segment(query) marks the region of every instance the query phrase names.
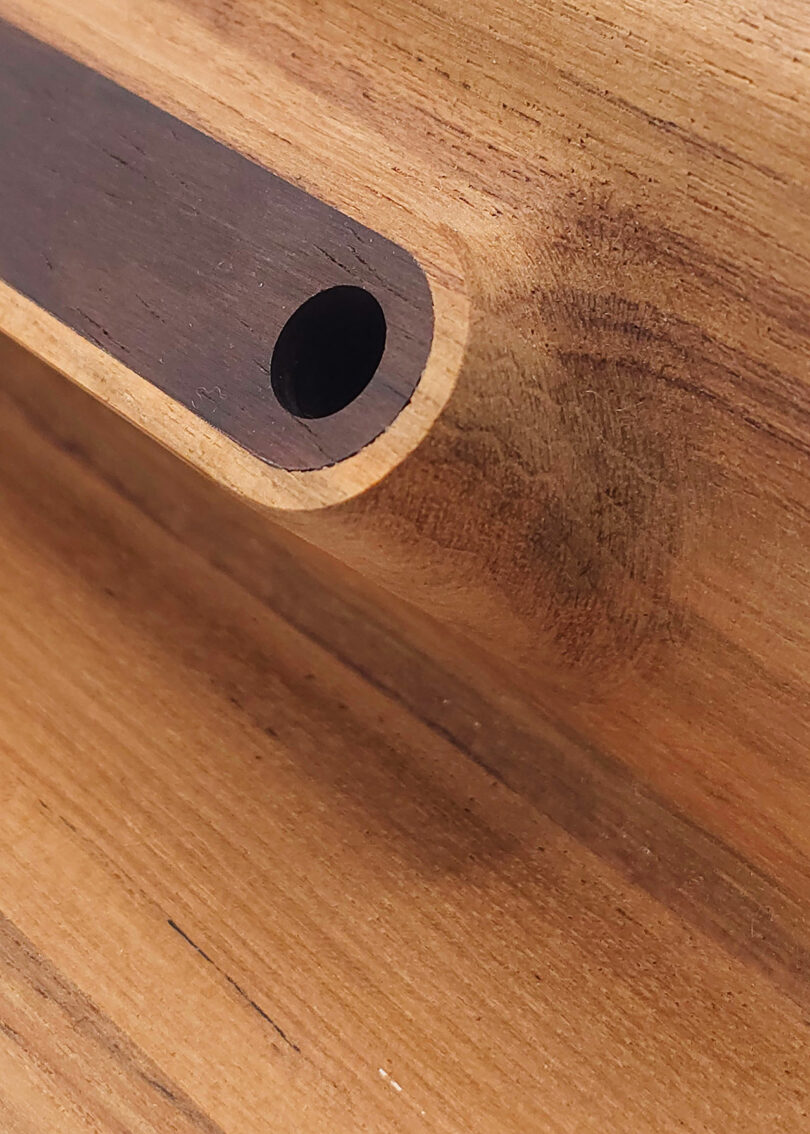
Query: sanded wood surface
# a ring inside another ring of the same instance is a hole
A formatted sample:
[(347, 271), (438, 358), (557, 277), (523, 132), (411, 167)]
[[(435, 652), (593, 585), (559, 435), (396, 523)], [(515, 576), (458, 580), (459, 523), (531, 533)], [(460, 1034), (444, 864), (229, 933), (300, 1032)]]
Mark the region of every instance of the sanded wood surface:
[(670, 655), (664, 671), (616, 688), (610, 700), (588, 706), (556, 697), (541, 711), (529, 707), (507, 679), (439, 628), (271, 528), (11, 345), (4, 343), (0, 452), (2, 845), (0, 849), (0, 1112), (8, 1134), (60, 1131), (296, 1131), (601, 1132), (790, 1132), (807, 1130), (810, 1029), (807, 839), (810, 791), (798, 712), (778, 673), (709, 634)]
[(803, 1134), (810, 1126), (810, 622), (808, 406), (808, 17), (804, 3), (718, 6), (712, 3), (352, 3), (0, 0), (3, 16), (409, 249), (424, 268), (435, 300), (436, 334), (425, 378), (393, 429), (329, 473), (263, 473), (219, 436), (138, 384), (138, 376), (6, 285), (0, 291), (0, 694), (0, 1128), (15, 1134), (86, 1131), (328, 1132)]
[[(156, 0), (126, 6), (111, 0), (0, 0), (2, 16), (394, 241), (417, 257), (434, 292), (435, 334), (428, 366), (410, 405), (376, 441), (333, 469), (291, 474), (269, 468), (6, 284), (0, 284), (0, 328), (224, 484), (260, 504), (319, 547), (456, 626), (533, 677), (540, 669), (578, 681), (586, 662), (613, 667), (655, 651), (680, 631), (669, 603), (682, 577), (730, 592), (732, 605), (753, 588), (767, 608), (759, 622), (781, 637), (807, 624), (808, 387), (810, 266), (807, 231), (810, 173), (807, 156), (810, 28), (804, 0), (725, 8), (712, 3), (451, 2), (407, 4), (238, 0), (234, 3)], [(788, 607), (767, 594), (786, 585)], [(738, 626), (749, 645), (761, 630)]]

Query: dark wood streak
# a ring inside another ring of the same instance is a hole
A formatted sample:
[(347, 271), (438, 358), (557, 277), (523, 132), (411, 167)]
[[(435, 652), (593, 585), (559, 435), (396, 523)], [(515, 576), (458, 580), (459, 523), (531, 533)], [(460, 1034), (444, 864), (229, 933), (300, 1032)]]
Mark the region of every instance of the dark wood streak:
[[(26, 1025), (15, 1027), (0, 1019), (0, 1032), (22, 1050), (30, 1062), (52, 1076), (50, 1046), (53, 1039), (53, 1025), (43, 1028), (40, 1005), (55, 1010), (64, 1026), (59, 1026), (58, 1039), (72, 1054), (80, 1072), (72, 1077), (77, 1104), (105, 1115), (105, 1130), (125, 1132), (130, 1126), (125, 1117), (129, 1108), (130, 1117), (132, 1089), (143, 1083), (155, 1093), (150, 1103), (151, 1116), (160, 1120), (156, 1128), (177, 1130), (187, 1134), (223, 1134), (222, 1128), (198, 1107), (190, 1097), (161, 1070), (84, 992), (68, 981), (5, 915), (0, 914), (0, 970), (3, 988)], [(84, 1063), (99, 1059), (101, 1053), (113, 1062), (116, 1073), (104, 1083), (103, 1099), (95, 1089), (95, 1076), (82, 1074)], [(156, 1100), (162, 1100), (157, 1110)]]
[[(272, 610), (304, 636), (466, 755), (509, 792), (523, 798), (586, 848), (689, 925), (764, 976), (805, 1011), (810, 1005), (807, 986), (810, 956), (805, 940), (806, 910), (773, 875), (754, 864), (642, 782), (607, 746), (596, 746), (566, 718), (566, 705), (552, 697), (541, 712), (516, 721), (503, 706), (502, 692), (481, 681), (453, 675), (414, 638), (393, 627), (386, 612), (348, 589), (336, 594), (325, 588), (314, 564), (301, 560), (253, 510), (240, 505), (186, 468), (178, 469), (182, 497), (195, 505), (181, 512), (170, 504), (172, 487), (156, 492), (152, 486), (176, 484), (164, 470), (177, 459), (151, 446), (136, 429), (37, 363), (31, 363), (13, 400), (34, 429), (144, 514), (182, 546)], [(249, 669), (229, 694), (230, 700), (268, 735), (277, 739), (278, 731), (268, 720), (267, 681), (273, 663), (257, 644)], [(429, 835), (420, 827), (420, 841), (406, 848), (414, 860), (458, 871), (458, 863), (440, 854), (443, 831)], [(468, 818), (468, 845), (500, 861), (514, 853), (514, 848)], [(66, 421), (110, 418), (94, 432), (111, 443), (107, 456), (64, 432)], [(216, 685), (230, 688), (232, 673), (223, 652), (207, 651), (205, 664)], [(752, 688), (757, 677), (753, 656), (737, 657), (741, 684)], [(172, 920), (168, 924), (211, 965), (215, 961)], [(401, 798), (392, 794), (390, 823), (398, 832)], [(717, 657), (735, 649), (730, 641), (715, 641), (708, 638)], [(359, 773), (351, 777), (352, 791), (362, 798), (364, 779)], [(346, 769), (341, 762), (331, 788), (338, 791)], [(199, 526), (198, 517), (207, 516), (210, 529)], [(367, 799), (368, 809), (379, 809), (379, 801)], [(226, 529), (230, 537), (224, 546), (219, 534)]]
[[(387, 428), (411, 398), (426, 363), (433, 334), (432, 300), (425, 274), (408, 252), (225, 146), (72, 59), (0, 20), (0, 278), (269, 464), (291, 469), (323, 468), (357, 452)], [(373, 380), (349, 406), (327, 418), (303, 421), (282, 408), (269, 385), (269, 362), (276, 338), (291, 313), (315, 292), (346, 283), (367, 288), (381, 304), (387, 323), (386, 350)]]

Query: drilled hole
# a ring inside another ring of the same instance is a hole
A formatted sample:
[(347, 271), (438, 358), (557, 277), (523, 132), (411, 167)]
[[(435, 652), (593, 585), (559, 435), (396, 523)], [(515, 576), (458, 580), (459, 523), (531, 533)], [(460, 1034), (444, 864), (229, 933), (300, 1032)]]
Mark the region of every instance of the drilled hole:
[(271, 386), (278, 400), (289, 413), (301, 418), (324, 418), (344, 409), (360, 395), (374, 376), (384, 352), (386, 337), (386, 322), (381, 306), (370, 292), (356, 286), (336, 286), (316, 294), (302, 304), (287, 321), (276, 342), (271, 359)]

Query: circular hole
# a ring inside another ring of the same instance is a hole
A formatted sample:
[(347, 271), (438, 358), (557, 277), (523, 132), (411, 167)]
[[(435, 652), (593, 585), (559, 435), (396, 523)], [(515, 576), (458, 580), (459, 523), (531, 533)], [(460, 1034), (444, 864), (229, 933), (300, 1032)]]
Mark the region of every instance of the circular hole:
[(312, 296), (295, 311), (284, 326), (275, 344), (270, 367), (272, 389), (281, 405), (290, 413), (301, 418), (323, 418), (342, 410), (358, 397), (372, 379), (384, 352), (386, 337), (386, 322), (381, 306), (370, 292), (356, 286), (335, 286)]

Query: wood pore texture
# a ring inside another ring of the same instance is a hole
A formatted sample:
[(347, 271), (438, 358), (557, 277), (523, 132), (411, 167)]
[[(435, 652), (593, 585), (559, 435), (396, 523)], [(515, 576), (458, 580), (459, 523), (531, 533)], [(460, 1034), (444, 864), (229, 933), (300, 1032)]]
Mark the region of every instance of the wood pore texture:
[[(169, 452), (187, 425), (127, 411), (128, 375), (5, 290), (0, 300), (0, 600), (0, 1131), (19, 1134), (92, 1132), (554, 1134), (802, 1134), (810, 1128), (810, 860), (808, 470), (808, 14), (804, 3), (451, 3), (0, 0), (0, 14), (272, 169), (411, 251), (426, 269), (437, 302), (437, 370), (453, 376), (445, 409), (417, 401), (401, 432), (323, 476), (259, 485), (226, 449), (208, 446), (194, 469)], [(447, 312), (467, 312), (454, 345)]]

